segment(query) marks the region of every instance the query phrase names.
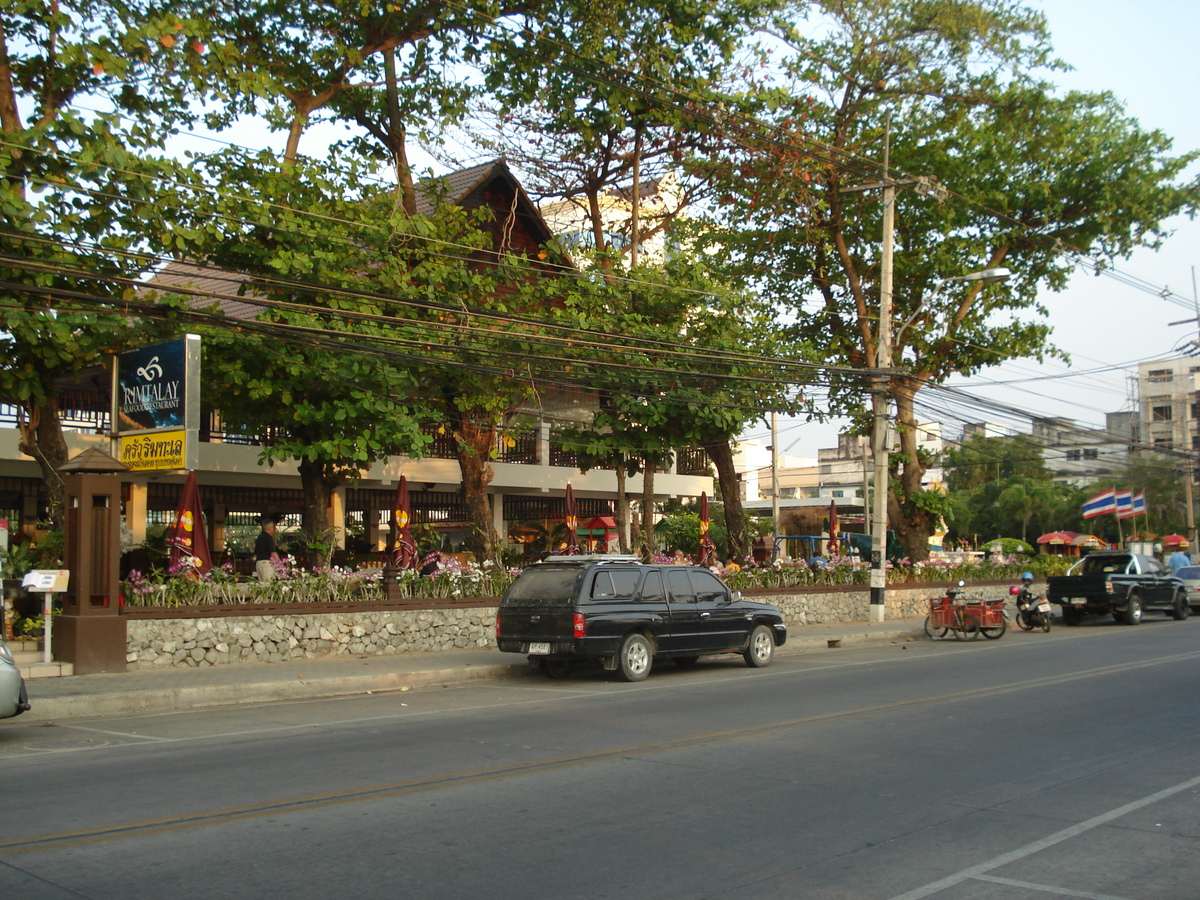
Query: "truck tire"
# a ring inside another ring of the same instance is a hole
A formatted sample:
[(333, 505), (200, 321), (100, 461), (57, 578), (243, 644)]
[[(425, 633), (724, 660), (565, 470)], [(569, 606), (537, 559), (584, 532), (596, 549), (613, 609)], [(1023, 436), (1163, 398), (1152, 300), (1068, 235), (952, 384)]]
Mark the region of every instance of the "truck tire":
[(1143, 607), (1140, 595), (1134, 593), (1128, 597), (1122, 617), (1126, 625), (1137, 625), (1141, 622), (1143, 615)]
[(651, 669), (653, 660), (653, 650), (649, 641), (644, 635), (635, 632), (627, 635), (621, 645), (618, 655), (618, 669), (622, 679), (628, 682), (640, 682), (647, 678)]
[(1187, 602), (1186, 592), (1182, 591), (1177, 591), (1175, 595), (1171, 615), (1177, 621), (1182, 621), (1188, 618), (1190, 612), (1190, 608)]
[(742, 656), (749, 667), (760, 668), (769, 665), (773, 657), (774, 649), (774, 638), (769, 627), (762, 625), (758, 625), (752, 631), (746, 648)]

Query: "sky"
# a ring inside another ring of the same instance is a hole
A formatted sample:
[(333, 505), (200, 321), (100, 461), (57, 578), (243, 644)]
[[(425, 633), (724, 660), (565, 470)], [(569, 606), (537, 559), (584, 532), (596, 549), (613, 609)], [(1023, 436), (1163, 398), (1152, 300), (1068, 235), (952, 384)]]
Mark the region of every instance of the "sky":
[[(1140, 361), (1181, 356), (1180, 347), (1200, 334), (1197, 322), (1173, 326), (1169, 323), (1195, 318), (1197, 312), (1111, 278), (1081, 271), (1073, 277), (1067, 290), (1038, 298), (1048, 308), (1053, 343), (1069, 355), (1071, 363), (1016, 361), (949, 383), (985, 400), (1013, 406), (1037, 416), (1064, 416), (1086, 426), (1103, 427), (1105, 413), (1134, 408), (1129, 376)], [(1132, 6), (1127, 0), (1026, 0), (1046, 16), (1057, 56), (1072, 66), (1073, 72), (1057, 73), (1055, 80), (1068, 89), (1112, 92), (1144, 129), (1160, 130), (1174, 139), (1175, 153), (1200, 148), (1200, 56), (1195, 49), (1195, 36), (1200, 33), (1200, 4), (1193, 0), (1144, 0)], [(1118, 272), (1141, 285), (1164, 289), (1193, 300), (1193, 268), (1200, 268), (1200, 221), (1174, 220), (1175, 233), (1158, 251), (1142, 250), (1116, 265)], [(835, 446), (839, 423), (812, 424), (790, 421), (780, 425), (779, 446), (788, 456), (815, 457), (819, 448)], [(974, 421), (987, 421), (1027, 431), (1029, 425), (977, 409)], [(759, 426), (744, 437), (770, 444), (770, 432)], [(969, 411), (948, 409), (947, 424), (953, 429)]]

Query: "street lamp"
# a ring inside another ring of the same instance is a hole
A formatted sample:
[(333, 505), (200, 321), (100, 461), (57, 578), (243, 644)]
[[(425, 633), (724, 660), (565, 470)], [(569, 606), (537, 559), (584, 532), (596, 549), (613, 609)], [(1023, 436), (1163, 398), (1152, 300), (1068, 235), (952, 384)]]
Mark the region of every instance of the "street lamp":
[[(892, 199), (885, 190), (884, 219), (884, 236), (879, 333), (874, 362), (875, 369), (881, 373), (877, 376), (873, 399), (874, 426), (872, 444), (875, 466), (875, 490), (873, 506), (869, 617), (872, 622), (882, 622), (885, 616), (888, 485), (889, 471), (889, 449), (887, 445), (887, 416), (891, 371), (893, 364), (893, 342), (891, 332), (892, 254)], [(993, 283), (1005, 281), (1012, 275), (1006, 267), (994, 267), (958, 276), (949, 277), (935, 282), (934, 289), (943, 284), (953, 282), (974, 282)], [(897, 330), (895, 338), (898, 343), (904, 332), (924, 309), (923, 303)]]

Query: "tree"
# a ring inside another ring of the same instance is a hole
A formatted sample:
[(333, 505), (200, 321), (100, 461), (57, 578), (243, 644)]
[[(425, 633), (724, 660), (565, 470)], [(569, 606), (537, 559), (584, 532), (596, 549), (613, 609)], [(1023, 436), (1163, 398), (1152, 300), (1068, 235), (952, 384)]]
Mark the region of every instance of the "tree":
[(1020, 476), (1041, 483), (1049, 483), (1053, 478), (1042, 457), (1042, 443), (1027, 435), (1015, 435), (1008, 437), (994, 437), (974, 435), (965, 440), (957, 447), (948, 451), (942, 464), (946, 475), (946, 488), (951, 494), (968, 491), (985, 483)]
[[(797, 317), (796, 336), (827, 346), (829, 361), (861, 367), (874, 361), (879, 345), (880, 236), (882, 229), (878, 191), (848, 191), (869, 184), (917, 185), (916, 176), (933, 176), (952, 188), (954, 198), (942, 204), (903, 190), (897, 211), (892, 360), (905, 371), (889, 380), (900, 436), (888, 517), (910, 558), (923, 559), (943, 504), (920, 487), (926, 466), (916, 442), (914, 397), (926, 386), (1012, 358), (1051, 354), (1048, 325), (1021, 316), (1045, 314), (1037, 302), (1038, 290), (1062, 288), (1079, 253), (1114, 259), (1159, 239), (1170, 216), (1195, 210), (1199, 185), (1179, 181), (1196, 154), (1170, 155), (1171, 141), (1159, 132), (1143, 132), (1110, 95), (1057, 92), (1037, 75), (1053, 65), (1041, 16), (1001, 0), (935, 0), (918, 4), (815, 2), (804, 5), (817, 21), (811, 38), (789, 22), (778, 36), (787, 49), (779, 65), (793, 80), (775, 91), (753, 91), (751, 99), (774, 110), (771, 134), (746, 128), (747, 151), (726, 171), (730, 258), (758, 277), (763, 290)], [(1016, 274), (1007, 286), (947, 286), (944, 278), (1004, 264)], [(862, 408), (863, 378), (833, 378), (830, 405), (845, 413)], [(876, 163), (889, 149), (906, 172)]]
[(59, 414), (61, 393), (79, 373), (133, 344), (154, 342), (156, 327), (129, 315), (123, 304), (132, 297), (132, 282), (148, 264), (146, 253), (156, 250), (170, 210), (158, 203), (156, 181), (174, 172), (173, 164), (157, 156), (174, 125), (191, 117), (186, 97), (190, 76), (203, 67), (202, 46), (192, 40), (184, 21), (177, 14), (122, 1), (61, 0), (52, 4), (9, 4), (0, 18), (0, 200), (5, 226), (0, 232), (0, 279), (9, 285), (0, 296), (1, 357), (0, 395), (18, 407), (21, 449), (40, 464), (51, 520), (61, 521), (63, 496), (59, 469), (68, 456)]

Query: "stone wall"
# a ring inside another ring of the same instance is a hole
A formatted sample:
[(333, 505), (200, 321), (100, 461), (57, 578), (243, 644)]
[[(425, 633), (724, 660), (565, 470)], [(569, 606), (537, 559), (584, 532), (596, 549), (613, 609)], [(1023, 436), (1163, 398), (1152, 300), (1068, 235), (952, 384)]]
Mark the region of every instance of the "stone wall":
[(130, 619), (127, 623), (127, 667), (129, 671), (177, 666), (203, 666), (245, 662), (270, 662), (347, 655), (388, 655), (397, 653), (458, 650), (493, 645), (496, 607), (457, 609), (314, 613), (235, 617)]
[[(348, 655), (386, 655), (411, 652), (443, 651), (494, 646), (496, 606), (424, 610), (318, 611), (312, 606), (297, 614), (195, 616), (127, 619), (127, 665), (129, 670), (251, 662), (269, 662)], [(857, 587), (757, 592), (745, 596), (779, 606), (789, 627), (869, 620), (869, 589)], [(924, 617), (928, 612), (928, 599), (944, 594), (945, 586), (927, 585), (918, 587), (890, 587), (886, 593), (886, 619)], [(973, 585), (969, 596), (992, 600), (1008, 598), (1008, 583), (1001, 585)]]

